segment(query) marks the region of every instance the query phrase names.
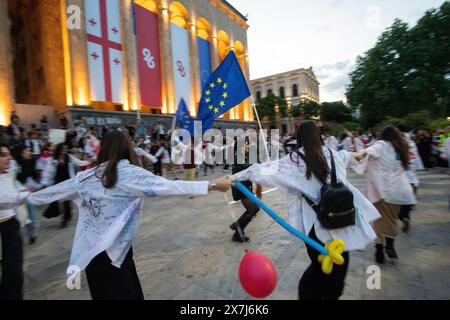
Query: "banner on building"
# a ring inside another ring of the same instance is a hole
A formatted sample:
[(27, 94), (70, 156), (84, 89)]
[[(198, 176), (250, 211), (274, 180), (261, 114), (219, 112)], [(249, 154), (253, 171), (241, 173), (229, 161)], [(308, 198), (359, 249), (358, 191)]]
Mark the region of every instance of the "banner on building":
[(171, 26), (173, 65), (175, 96), (175, 104), (178, 105), (183, 98), (190, 108), (191, 100), (191, 90), (190, 71), (189, 48), (189, 36), (188, 31), (172, 23)]
[(134, 10), (135, 14), (137, 49), (141, 101), (142, 105), (162, 107), (161, 84), (161, 66), (159, 40), (158, 16), (154, 13), (139, 5), (135, 4)]
[(87, 44), (89, 67), (89, 72), (91, 95), (91, 100), (96, 101), (109, 101), (117, 103), (123, 103), (124, 97), (122, 54), (121, 31), (119, 0), (85, 0), (86, 27), (88, 40)]
[(202, 38), (198, 37), (197, 37), (199, 56), (200, 79), (202, 92), (204, 88), (207, 83), (209, 78), (211, 74), (211, 49), (210, 42)]

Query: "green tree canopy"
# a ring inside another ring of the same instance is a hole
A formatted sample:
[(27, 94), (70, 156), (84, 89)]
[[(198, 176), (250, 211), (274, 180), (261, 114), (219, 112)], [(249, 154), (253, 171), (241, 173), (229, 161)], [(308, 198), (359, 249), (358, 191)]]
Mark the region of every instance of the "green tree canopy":
[(380, 37), (375, 46), (362, 56), (358, 57), (356, 69), (351, 75), (351, 83), (347, 89), (348, 102), (355, 107), (360, 107), (362, 117), (362, 121), (365, 126), (372, 126), (383, 121), (388, 117), (404, 117), (409, 114), (425, 110), (434, 118), (446, 118), (450, 112), (450, 2), (446, 2), (438, 9), (430, 10), (418, 21), (417, 25), (411, 28), (405, 23), (398, 19)]

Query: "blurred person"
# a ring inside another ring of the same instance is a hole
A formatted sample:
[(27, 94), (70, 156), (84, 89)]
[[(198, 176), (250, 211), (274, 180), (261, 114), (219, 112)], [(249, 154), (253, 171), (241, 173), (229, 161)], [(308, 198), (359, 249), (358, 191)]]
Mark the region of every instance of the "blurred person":
[(381, 264), (385, 261), (384, 250), (390, 259), (399, 259), (394, 246), (394, 242), (398, 234), (398, 223), (401, 205), (416, 205), (416, 198), (406, 173), (410, 166), (410, 162), (409, 147), (401, 132), (395, 127), (389, 126), (383, 129), (379, 140), (370, 147), (362, 150), (362, 153), (368, 156), (366, 160), (366, 193), (368, 198), (380, 212), (382, 218), (373, 222), (373, 227), (377, 235), (375, 259), (377, 263)]
[[(2, 250), (0, 293), (0, 300), (23, 300), (23, 283), (24, 279), (23, 270), (23, 244), (21, 232), (21, 225), (18, 219), (16, 210), (7, 207), (0, 208), (0, 233), (2, 246)], [(9, 149), (5, 144), (0, 145), (0, 180), (1, 190), (0, 199), (5, 202), (14, 200), (9, 198), (4, 194), (10, 194), (17, 198), (16, 195), (20, 191), (15, 183), (15, 175), (11, 167), (12, 158)]]
[(432, 140), (432, 136), (428, 130), (421, 130), (418, 132), (417, 141), (417, 147), (421, 158), (426, 169), (430, 169), (433, 167), (431, 159)]

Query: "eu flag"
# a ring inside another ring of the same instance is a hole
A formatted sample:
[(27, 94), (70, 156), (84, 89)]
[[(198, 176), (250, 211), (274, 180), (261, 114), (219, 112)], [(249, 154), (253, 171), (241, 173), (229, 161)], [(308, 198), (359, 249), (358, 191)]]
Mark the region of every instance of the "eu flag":
[(194, 132), (194, 121), (190, 114), (184, 99), (181, 99), (176, 115), (176, 117), (179, 123), (181, 128), (189, 131), (191, 135), (192, 136)]
[(235, 54), (234, 51), (230, 51), (230, 52), (222, 63), (209, 78), (208, 82), (203, 89), (202, 98), (199, 105), (199, 110), (197, 118), (203, 122), (203, 131), (205, 131), (212, 127), (214, 120), (239, 104), (251, 95), (246, 79), (241, 69)]

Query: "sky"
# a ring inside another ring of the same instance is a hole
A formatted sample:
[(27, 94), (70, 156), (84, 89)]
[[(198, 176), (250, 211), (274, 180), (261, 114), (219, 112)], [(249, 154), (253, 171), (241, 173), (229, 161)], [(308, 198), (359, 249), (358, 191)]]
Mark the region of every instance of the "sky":
[(378, 38), (385, 29), (392, 25), (395, 18), (399, 18), (413, 27), (428, 9), (437, 8), (446, 1), (442, 0), (276, 0), (227, 0), (232, 5), (248, 18), (249, 29), (248, 34), (250, 70), (250, 78), (254, 79), (295, 69), (312, 67), (320, 83), (320, 98), (321, 102), (345, 100), (346, 87), (350, 82), (348, 74), (354, 70), (357, 56), (361, 55), (374, 46)]

